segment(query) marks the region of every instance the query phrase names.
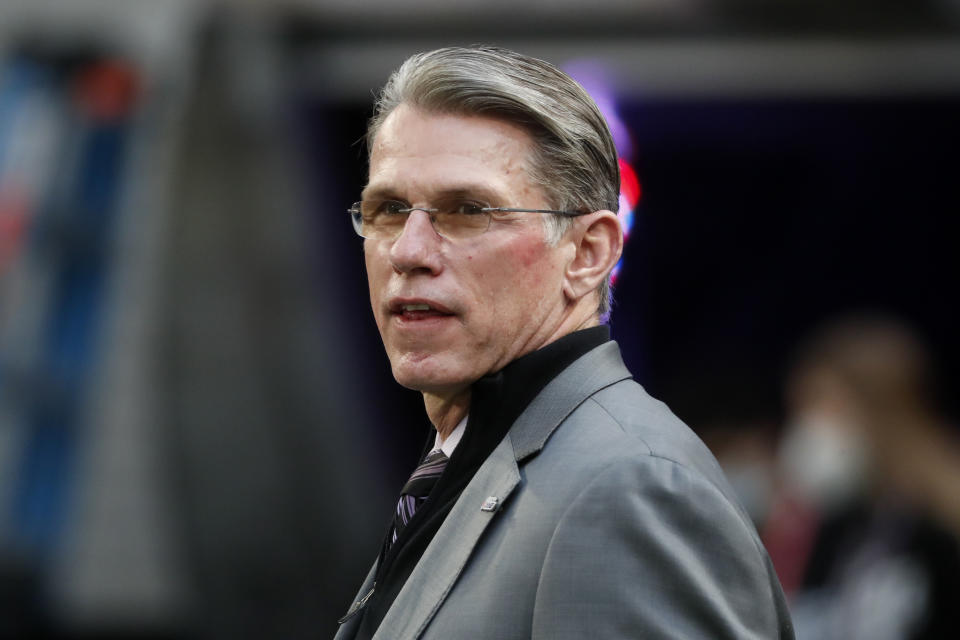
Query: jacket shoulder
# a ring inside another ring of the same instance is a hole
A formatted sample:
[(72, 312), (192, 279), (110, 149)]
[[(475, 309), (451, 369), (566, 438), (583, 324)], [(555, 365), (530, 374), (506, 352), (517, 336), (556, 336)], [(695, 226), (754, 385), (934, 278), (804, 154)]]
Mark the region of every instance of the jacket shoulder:
[[(617, 382), (594, 393), (572, 412), (556, 432), (547, 447), (576, 452), (596, 460), (592, 465), (612, 466), (625, 465), (660, 469), (663, 465), (653, 461), (659, 461), (676, 466), (712, 485), (745, 520), (750, 521), (741, 507), (715, 458), (699, 437), (662, 402), (653, 398), (635, 381), (629, 379)], [(556, 452), (565, 457), (564, 452)]]

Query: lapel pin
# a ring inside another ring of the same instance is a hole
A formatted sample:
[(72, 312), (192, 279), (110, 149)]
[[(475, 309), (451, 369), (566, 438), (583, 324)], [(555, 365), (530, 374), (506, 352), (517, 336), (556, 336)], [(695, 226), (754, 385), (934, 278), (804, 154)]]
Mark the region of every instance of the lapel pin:
[(492, 512), (496, 510), (499, 502), (499, 498), (495, 496), (488, 496), (481, 506), (481, 511), (488, 512)]

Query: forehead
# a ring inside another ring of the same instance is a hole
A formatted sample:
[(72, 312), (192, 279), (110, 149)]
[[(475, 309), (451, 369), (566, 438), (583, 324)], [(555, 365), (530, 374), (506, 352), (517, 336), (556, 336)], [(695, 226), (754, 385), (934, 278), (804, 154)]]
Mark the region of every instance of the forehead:
[(479, 189), (505, 198), (524, 197), (537, 190), (529, 180), (527, 166), (532, 147), (532, 139), (525, 130), (514, 124), (491, 117), (431, 113), (406, 105), (400, 105), (386, 119), (374, 139), (371, 151), (369, 181), (363, 197), (389, 194), (407, 197), (428, 197), (442, 191)]

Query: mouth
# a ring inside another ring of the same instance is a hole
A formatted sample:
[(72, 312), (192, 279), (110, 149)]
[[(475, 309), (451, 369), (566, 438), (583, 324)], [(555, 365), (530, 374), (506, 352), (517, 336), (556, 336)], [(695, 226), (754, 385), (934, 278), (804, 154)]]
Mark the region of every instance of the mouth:
[(419, 321), (454, 316), (452, 312), (438, 303), (429, 301), (417, 300), (395, 300), (390, 303), (389, 308), (392, 315), (406, 321)]

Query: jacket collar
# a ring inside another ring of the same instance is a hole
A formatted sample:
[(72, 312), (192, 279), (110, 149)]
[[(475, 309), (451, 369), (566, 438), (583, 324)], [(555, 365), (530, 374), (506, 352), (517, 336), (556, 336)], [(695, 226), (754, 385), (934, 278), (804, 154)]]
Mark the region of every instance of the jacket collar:
[(589, 397), (601, 389), (620, 381), (631, 378), (631, 374), (623, 363), (618, 346), (615, 341), (609, 341), (595, 348), (574, 362), (548, 384), (520, 416), (510, 429), (509, 436), (513, 443), (516, 461), (520, 462), (543, 448), (552, 433), (571, 412)]

